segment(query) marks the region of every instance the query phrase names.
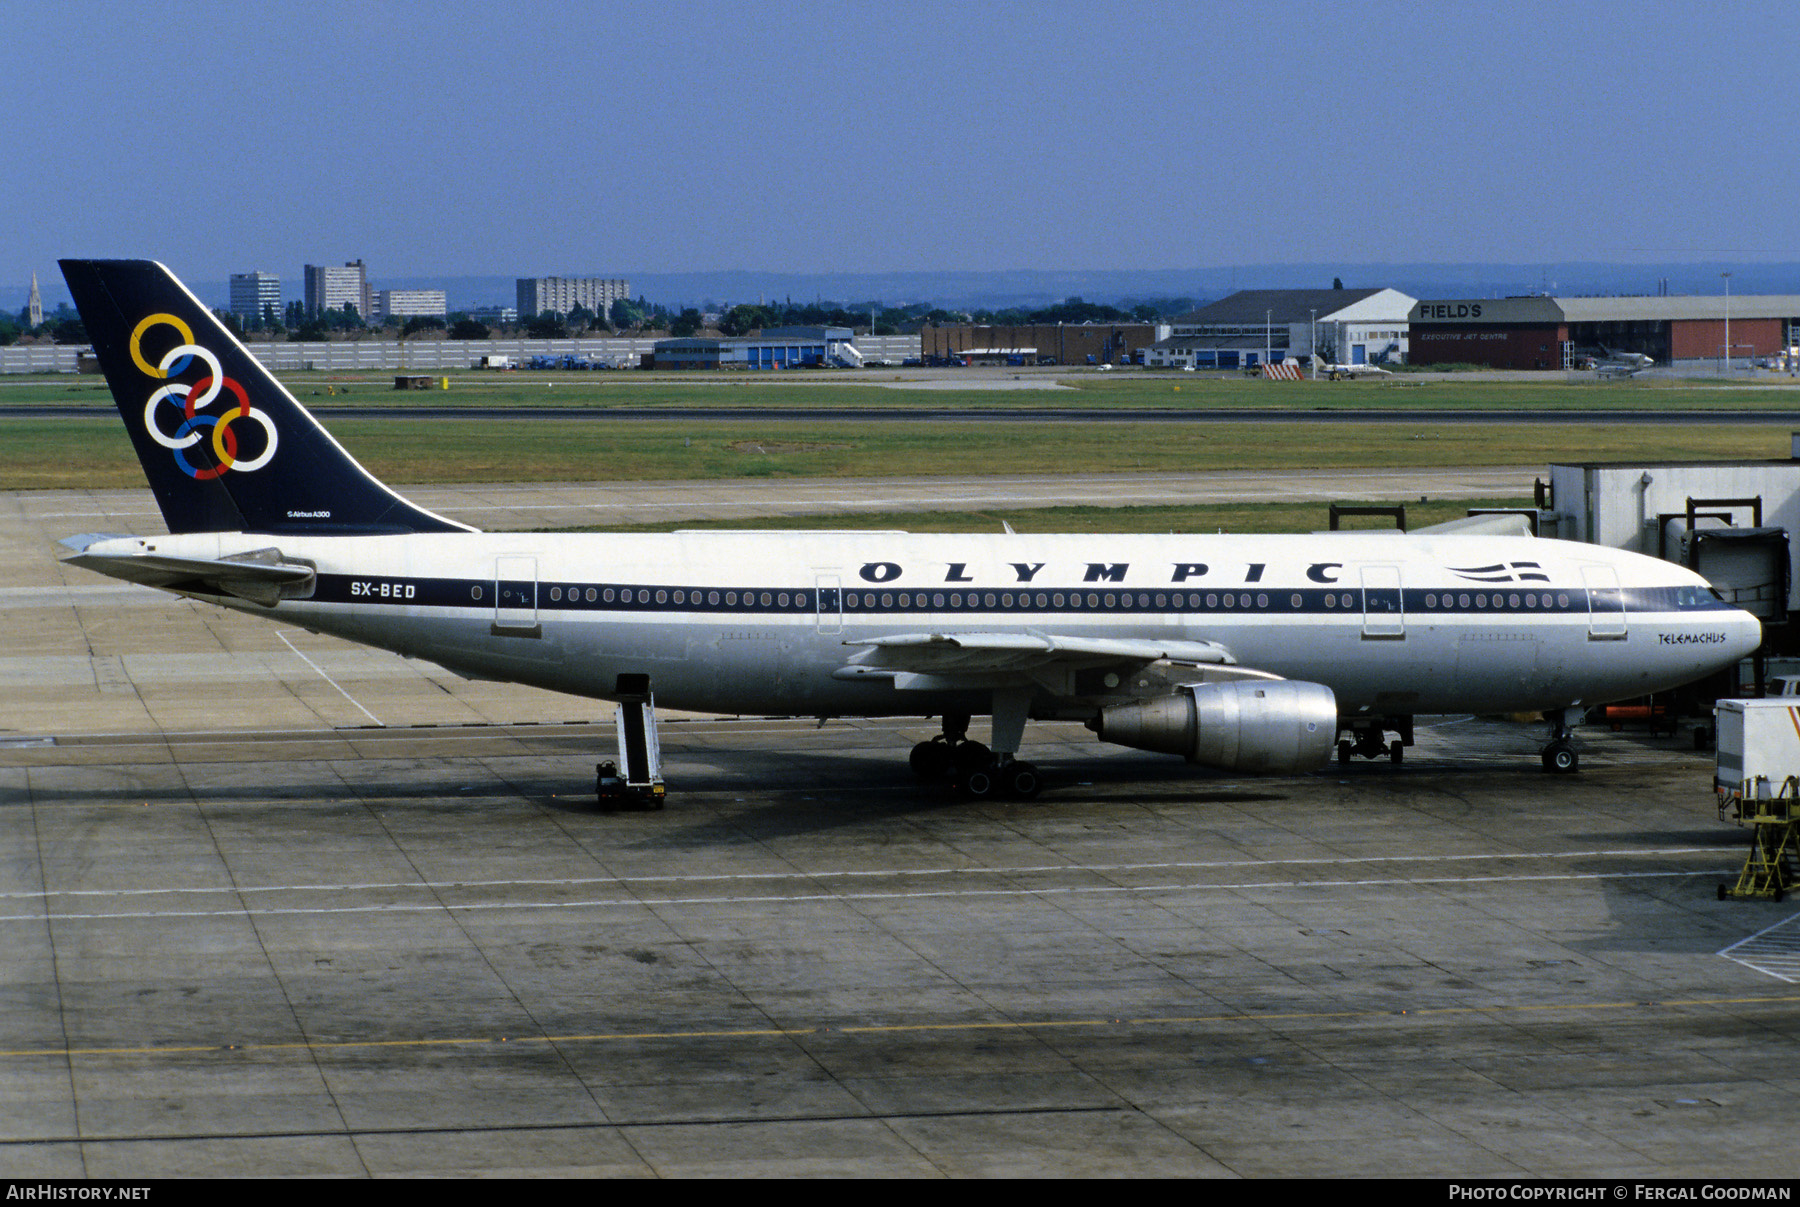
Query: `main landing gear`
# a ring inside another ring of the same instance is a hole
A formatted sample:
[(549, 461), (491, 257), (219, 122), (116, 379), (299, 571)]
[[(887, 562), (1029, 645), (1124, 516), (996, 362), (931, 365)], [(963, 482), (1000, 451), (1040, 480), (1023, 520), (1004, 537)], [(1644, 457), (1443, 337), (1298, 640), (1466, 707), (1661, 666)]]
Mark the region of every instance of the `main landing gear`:
[(1041, 777), (1035, 765), (1015, 758), (1021, 738), (1030, 695), (1004, 701), (1000, 698), (1014, 693), (997, 692), (993, 739), (998, 751), (968, 737), (969, 714), (944, 714), (941, 735), (916, 745), (910, 754), (910, 765), (919, 779), (930, 782), (948, 782), (959, 794), (975, 799), (1006, 797), (1018, 799), (1035, 799), (1041, 788)]

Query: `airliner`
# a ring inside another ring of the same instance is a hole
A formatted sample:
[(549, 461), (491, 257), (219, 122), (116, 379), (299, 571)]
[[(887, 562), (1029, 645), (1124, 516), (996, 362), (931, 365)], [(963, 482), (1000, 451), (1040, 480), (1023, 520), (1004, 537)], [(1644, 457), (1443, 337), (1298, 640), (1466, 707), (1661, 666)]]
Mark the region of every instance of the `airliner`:
[[(1302, 774), (1357, 755), (1400, 760), (1416, 714), (1538, 712), (1549, 722), (1544, 768), (1572, 772), (1579, 763), (1570, 728), (1588, 707), (1675, 687), (1735, 664), (1760, 644), (1760, 624), (1682, 566), (1625, 551), (1529, 536), (1435, 531), (1298, 535), (1080, 535), (729, 531), (620, 534), (484, 532), (416, 506), (371, 476), (164, 266), (151, 261), (64, 260), (62, 269), (169, 531), (163, 535), (88, 534), (67, 539), (70, 563), (117, 578), (439, 664), (466, 677), (516, 682), (599, 700), (645, 699), (700, 712), (819, 717), (939, 717), (942, 733), (910, 751), (915, 773), (952, 782), (969, 796), (1035, 797), (1042, 777), (1018, 755), (1029, 719), (1082, 720), (1102, 740), (1236, 773)], [(992, 718), (987, 744), (968, 736), (973, 716)]]

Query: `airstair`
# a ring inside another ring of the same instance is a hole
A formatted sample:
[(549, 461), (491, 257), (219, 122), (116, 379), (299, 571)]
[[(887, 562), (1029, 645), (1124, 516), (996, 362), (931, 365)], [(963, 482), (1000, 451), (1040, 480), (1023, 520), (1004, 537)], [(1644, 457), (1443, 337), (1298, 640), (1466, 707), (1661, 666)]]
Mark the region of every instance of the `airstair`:
[(617, 762), (602, 762), (596, 766), (596, 799), (600, 809), (608, 811), (621, 808), (662, 809), (666, 792), (661, 770), (660, 744), (653, 703), (647, 676), (627, 675), (620, 677), (620, 698), (615, 714), (618, 750)]

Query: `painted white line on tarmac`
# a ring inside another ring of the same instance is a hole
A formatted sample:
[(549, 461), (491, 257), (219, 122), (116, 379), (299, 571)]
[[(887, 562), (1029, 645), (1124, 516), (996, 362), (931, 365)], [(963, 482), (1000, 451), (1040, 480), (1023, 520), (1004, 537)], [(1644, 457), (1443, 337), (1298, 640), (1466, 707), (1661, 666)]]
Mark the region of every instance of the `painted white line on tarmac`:
[(558, 887), (612, 884), (747, 882), (804, 879), (814, 880), (935, 876), (1010, 876), (1077, 873), (1164, 872), (1273, 867), (1297, 864), (1326, 867), (1347, 867), (1373, 864), (1520, 861), (1592, 858), (1640, 858), (1720, 854), (1716, 847), (1683, 848), (1621, 849), (1558, 852), (1346, 857), (1330, 859), (1303, 856), (1254, 860), (1196, 861), (1115, 864), (1070, 864), (1019, 866), (771, 871), (750, 873), (681, 874), (483, 880), (386, 882), (244, 886), (203, 886), (180, 888), (101, 889), (0, 892), (0, 900), (57, 897), (126, 897), (169, 894), (238, 894), (284, 892), (351, 892), (405, 890), (438, 891), (530, 887)]
[[(1221, 884), (1164, 884), (1145, 886), (1077, 886), (1011, 889), (951, 889), (938, 891), (841, 893), (673, 898), (607, 898), (570, 901), (504, 902), (259, 908), (255, 909), (143, 911), (89, 914), (48, 914), (48, 921), (89, 921), (219, 917), (263, 917), (358, 914), (399, 914), (441, 912), (476, 912), (745, 905), (770, 905), (1011, 897), (1049, 897), (1083, 895), (1267, 891), (1346, 888), (1438, 887), (1460, 885), (1631, 880), (1728, 874), (1718, 868), (1681, 871), (1666, 871), (1323, 881), (1275, 881)], [(45, 913), (0, 916), (0, 922), (44, 922)]]
[(316, 672), (360, 711), (378, 726), (385, 726), (383, 722), (352, 696), (316, 663), (299, 650), (288, 640), (287, 631), (277, 631), (276, 636), (297, 656)]

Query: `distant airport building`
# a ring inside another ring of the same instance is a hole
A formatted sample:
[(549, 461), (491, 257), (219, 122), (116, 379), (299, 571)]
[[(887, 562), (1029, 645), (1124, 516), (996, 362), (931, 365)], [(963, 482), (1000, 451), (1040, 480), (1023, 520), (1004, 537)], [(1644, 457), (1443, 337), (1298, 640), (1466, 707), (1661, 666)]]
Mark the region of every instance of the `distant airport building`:
[(512, 324), (518, 322), (518, 312), (515, 307), (505, 306), (474, 307), (464, 312), (469, 319), (485, 323)]
[(1438, 299), (1418, 301), (1410, 314), (1415, 365), (1466, 363), (1506, 369), (1556, 369), (1580, 367), (1591, 358), (1627, 353), (1648, 356), (1661, 366), (1749, 360), (1771, 357), (1800, 342), (1800, 295), (1740, 295), (1736, 296), (1653, 296), (1566, 298), (1543, 296), (1476, 299)]
[(1153, 367), (1221, 369), (1252, 368), (1267, 361), (1306, 360), (1316, 353), (1330, 364), (1406, 363), (1409, 352), (1408, 314), (1416, 299), (1391, 288), (1242, 291), (1170, 320), (1171, 334), (1149, 349), (1145, 363)]
[(428, 317), (445, 318), (447, 314), (446, 293), (442, 290), (418, 289), (391, 289), (378, 291), (375, 295), (374, 318), (383, 322), (395, 318)]
[(1136, 363), (1141, 353), (1169, 333), (1169, 327), (1143, 323), (1084, 323), (1007, 325), (951, 324), (923, 327), (920, 333), (921, 354), (928, 363), (952, 360), (1008, 364), (1043, 364), (1066, 365)]
[(549, 277), (516, 279), (517, 308), (519, 316), (527, 319), (538, 314), (552, 312), (566, 316), (578, 306), (598, 315), (608, 314), (613, 302), (630, 299), (629, 281), (622, 279)]
[(654, 369), (701, 369), (734, 368), (769, 370), (810, 366), (859, 367), (863, 360), (852, 342), (854, 331), (843, 327), (788, 327), (767, 329), (751, 336), (733, 338), (691, 337), (658, 340), (653, 347)]
[(270, 315), (279, 320), (284, 316), (279, 277), (271, 272), (255, 272), (231, 274), (229, 281), (229, 311), (247, 327)]
[(365, 319), (371, 317), (372, 299), (364, 263), (359, 259), (341, 267), (305, 265), (304, 303), (308, 314), (315, 316), (327, 310), (341, 310), (346, 303), (354, 305), (359, 315)]

